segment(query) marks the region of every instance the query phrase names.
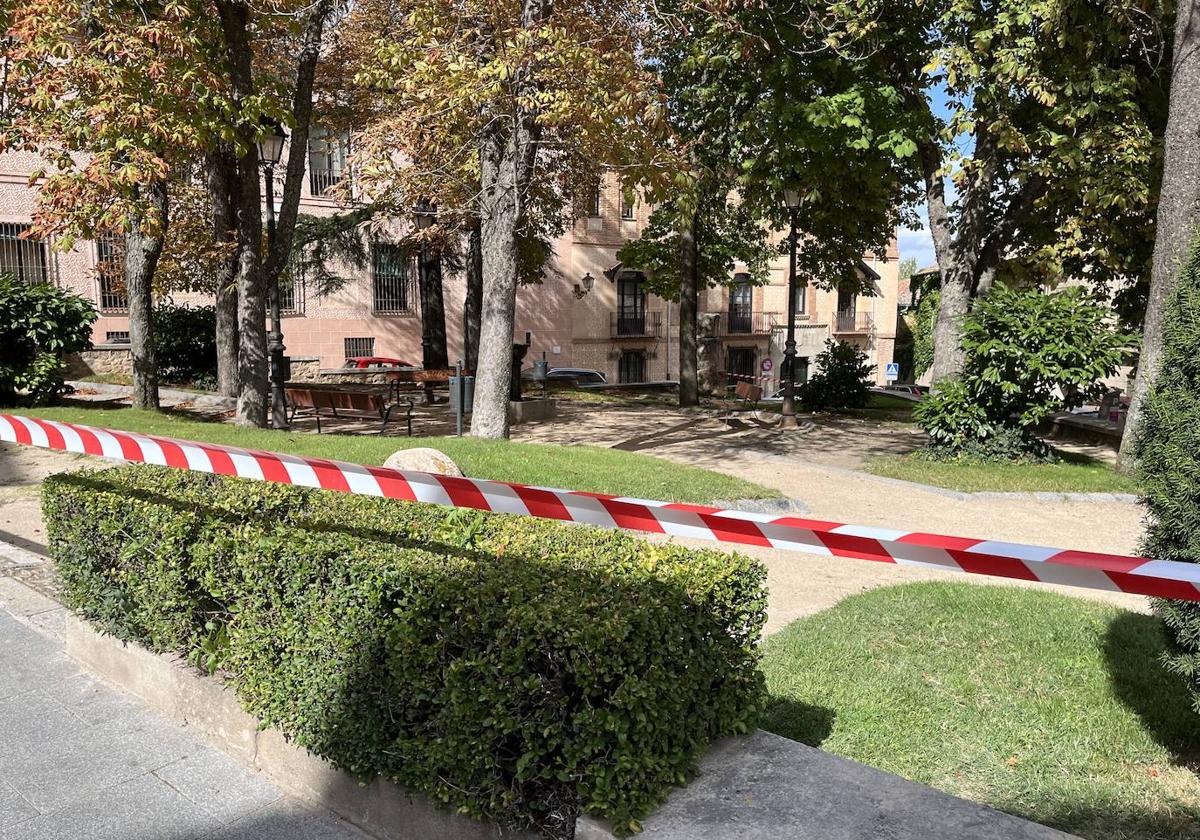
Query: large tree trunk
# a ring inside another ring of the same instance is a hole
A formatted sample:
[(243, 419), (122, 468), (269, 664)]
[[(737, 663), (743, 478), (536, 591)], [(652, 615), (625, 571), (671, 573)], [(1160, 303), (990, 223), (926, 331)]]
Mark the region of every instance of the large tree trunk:
[(448, 367), (448, 355), (443, 287), (442, 263), (440, 254), (431, 248), (423, 247), (420, 253), (420, 261), (418, 278), (421, 309), (423, 366), (428, 369), (443, 369)]
[(325, 25), (333, 8), (333, 0), (317, 0), (306, 21), (302, 45), (296, 60), (296, 73), (292, 104), (292, 124), (287, 163), (277, 218), (274, 240), (266, 257), (264, 271), (264, 288), (275, 288), (288, 263), (298, 214), (299, 202), (307, 166), (307, 151), (313, 111), (313, 91), (316, 68), (319, 59)]
[[(481, 240), (483, 255), (484, 293), (482, 301), (479, 358), (476, 376), (471, 435), (486, 438), (508, 438), (508, 403), (511, 381), (518, 264), (518, 237), (526, 216), (524, 204), (529, 188), (540, 135), (536, 114), (523, 105), (517, 105), (510, 119), (496, 120), (483, 138), (480, 151), (481, 181)], [(551, 16), (554, 0), (522, 0), (521, 26), (529, 31), (539, 27)], [(514, 99), (530, 97), (533, 93), (522, 73), (516, 73), (509, 85)]]
[[(957, 213), (952, 222), (946, 198), (943, 174), (943, 149), (934, 135), (918, 143), (918, 148), (931, 236), (940, 271), (941, 297), (934, 333), (934, 357), (931, 369), (932, 384), (961, 373), (964, 361), (961, 341), (963, 322), (976, 298), (987, 293), (1025, 215), (1045, 192), (1046, 183), (1041, 176), (1032, 176), (1017, 190), (998, 217), (993, 212), (996, 199), (994, 193), (1001, 173), (999, 140), (985, 127), (980, 125), (975, 131), (974, 166), (956, 201)], [(929, 107), (922, 93), (922, 107)]]
[(1200, 121), (1200, 0), (1181, 0), (1177, 10), (1173, 68), (1165, 141), (1163, 178), (1158, 208), (1150, 291), (1144, 323), (1142, 347), (1119, 459), (1119, 467), (1126, 472), (1133, 468), (1133, 451), (1141, 424), (1141, 404), (1153, 384), (1162, 347), (1162, 325), (1166, 307), (1173, 291), (1177, 272), (1200, 222), (1200, 138), (1196, 135)]
[(238, 363), (237, 294), (236, 275), (238, 263), (235, 210), (237, 201), (237, 162), (230, 147), (223, 147), (206, 154), (207, 186), (210, 205), (214, 240), (229, 247), (228, 257), (220, 267), (215, 299), (217, 364), (218, 368), (218, 392), (225, 396), (236, 397), (238, 392)]
[(695, 406), (699, 404), (697, 333), (698, 287), (698, 247), (696, 239), (697, 216), (693, 214), (680, 228), (680, 280), (679, 313), (679, 403), (681, 407)]
[(517, 279), (517, 229), (519, 222), (513, 155), (516, 142), (497, 132), (482, 145), (481, 171), (484, 187), (481, 204), (481, 239), (484, 286), (471, 432), (473, 436), (489, 438), (508, 438), (508, 407), (511, 373)]
[[(265, 286), (262, 281), (262, 219), (258, 153), (255, 139), (258, 127), (255, 123), (244, 123), (237, 128), (243, 149), (237, 160), (238, 198), (235, 209), (238, 252), (236, 275), (239, 337), (237, 423), (245, 426), (267, 427), (268, 386), (266, 310)], [(248, 7), (236, 0), (223, 0), (217, 4), (224, 36), (234, 102), (243, 103), (253, 97), (252, 55), (248, 30)]]
[[(952, 257), (947, 268), (943, 269), (939, 305), (933, 333), (934, 356), (930, 371), (931, 383), (935, 385), (944, 379), (951, 378), (961, 373), (965, 356), (960, 345), (963, 321), (971, 308), (972, 294), (969, 281), (961, 267)], [(943, 264), (939, 257), (939, 265)]]
[(962, 370), (963, 356), (960, 346), (962, 320), (969, 310), (972, 296), (970, 267), (965, 264), (952, 230), (941, 173), (942, 157), (940, 148), (931, 140), (920, 147), (922, 168), (925, 182), (925, 196), (931, 236), (940, 273), (940, 302), (933, 335), (934, 354), (931, 369), (931, 382), (936, 385), (940, 380), (957, 375)]
[(157, 410), (159, 406), (158, 377), (156, 364), (153, 307), (153, 277), (162, 251), (168, 218), (168, 205), (167, 186), (165, 181), (155, 181), (144, 188), (146, 197), (157, 217), (148, 226), (137, 220), (125, 235), (124, 273), (129, 305), (130, 338), (133, 375), (133, 395), (132, 404), (134, 408)]
[(464, 363), (467, 369), (474, 370), (477, 366), (480, 335), (480, 320), (483, 292), (483, 257), (480, 227), (476, 225), (470, 229), (468, 237), (468, 255), (466, 267), (466, 289), (463, 314), (464, 322)]

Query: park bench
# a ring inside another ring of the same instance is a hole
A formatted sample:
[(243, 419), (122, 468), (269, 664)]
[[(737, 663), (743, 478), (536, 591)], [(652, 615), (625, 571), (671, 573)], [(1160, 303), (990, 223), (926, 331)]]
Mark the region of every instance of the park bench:
[(336, 389), (324, 387), (287, 385), (285, 389), (286, 400), (291, 412), (291, 420), (300, 414), (316, 417), (317, 432), (321, 434), (321, 417), (324, 412), (334, 417), (372, 415), (377, 416), (381, 421), (379, 434), (384, 432), (394, 410), (403, 405), (406, 409), (407, 435), (412, 437), (412, 422), (413, 400), (390, 399), (385, 394), (364, 390)]

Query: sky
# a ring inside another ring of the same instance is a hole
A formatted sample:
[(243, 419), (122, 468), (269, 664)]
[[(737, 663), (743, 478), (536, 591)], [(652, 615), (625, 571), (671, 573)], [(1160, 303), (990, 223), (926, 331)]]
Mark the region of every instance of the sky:
[[(898, 233), (898, 244), (900, 259), (912, 257), (916, 259), (918, 269), (937, 264), (931, 236), (928, 229), (928, 220), (926, 208), (923, 203), (916, 208), (918, 217), (917, 227), (909, 228), (901, 227)], [(952, 113), (953, 106), (943, 87), (939, 85), (931, 85), (927, 90), (933, 112), (943, 119), (949, 119)], [(956, 138), (956, 143), (965, 154), (970, 154), (974, 139), (965, 135)], [(952, 181), (946, 178), (947, 202), (953, 202), (955, 198), (955, 189)], [(969, 106), (971, 98), (967, 97), (963, 103)]]
[(901, 227), (898, 233), (899, 256), (902, 260), (911, 257), (916, 259), (918, 269), (933, 265), (936, 261), (931, 237), (928, 230), (927, 211), (923, 205), (918, 210), (920, 228), (916, 229)]

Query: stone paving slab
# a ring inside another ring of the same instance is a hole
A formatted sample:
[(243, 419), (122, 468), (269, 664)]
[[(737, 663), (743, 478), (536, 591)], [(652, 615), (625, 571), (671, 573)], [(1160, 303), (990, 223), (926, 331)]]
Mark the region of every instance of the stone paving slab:
[[(740, 738), (729, 738), (715, 744), (701, 762), (699, 776), (686, 787), (673, 790), (666, 803), (645, 820), (639, 840), (913, 840), (1079, 840), (1072, 835), (988, 808), (770, 733), (759, 731)], [(615, 834), (603, 823), (584, 817), (576, 828), (576, 840), (615, 840)]]
[(363, 840), (367, 836), (347, 823), (283, 794), (263, 777), (195, 739), (186, 728), (178, 726), (86, 674), (65, 656), (58, 641), (29, 623), (46, 614), (41, 603), (19, 601), (7, 590), (15, 608), (29, 615), (20, 618), (0, 607), (0, 840)]

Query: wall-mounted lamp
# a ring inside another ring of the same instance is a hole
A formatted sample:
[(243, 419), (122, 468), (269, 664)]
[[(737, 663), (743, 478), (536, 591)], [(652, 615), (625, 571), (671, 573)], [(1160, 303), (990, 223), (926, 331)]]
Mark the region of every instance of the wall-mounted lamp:
[(580, 283), (575, 283), (573, 293), (576, 299), (580, 300), (592, 291), (595, 280), (590, 272), (585, 274)]

